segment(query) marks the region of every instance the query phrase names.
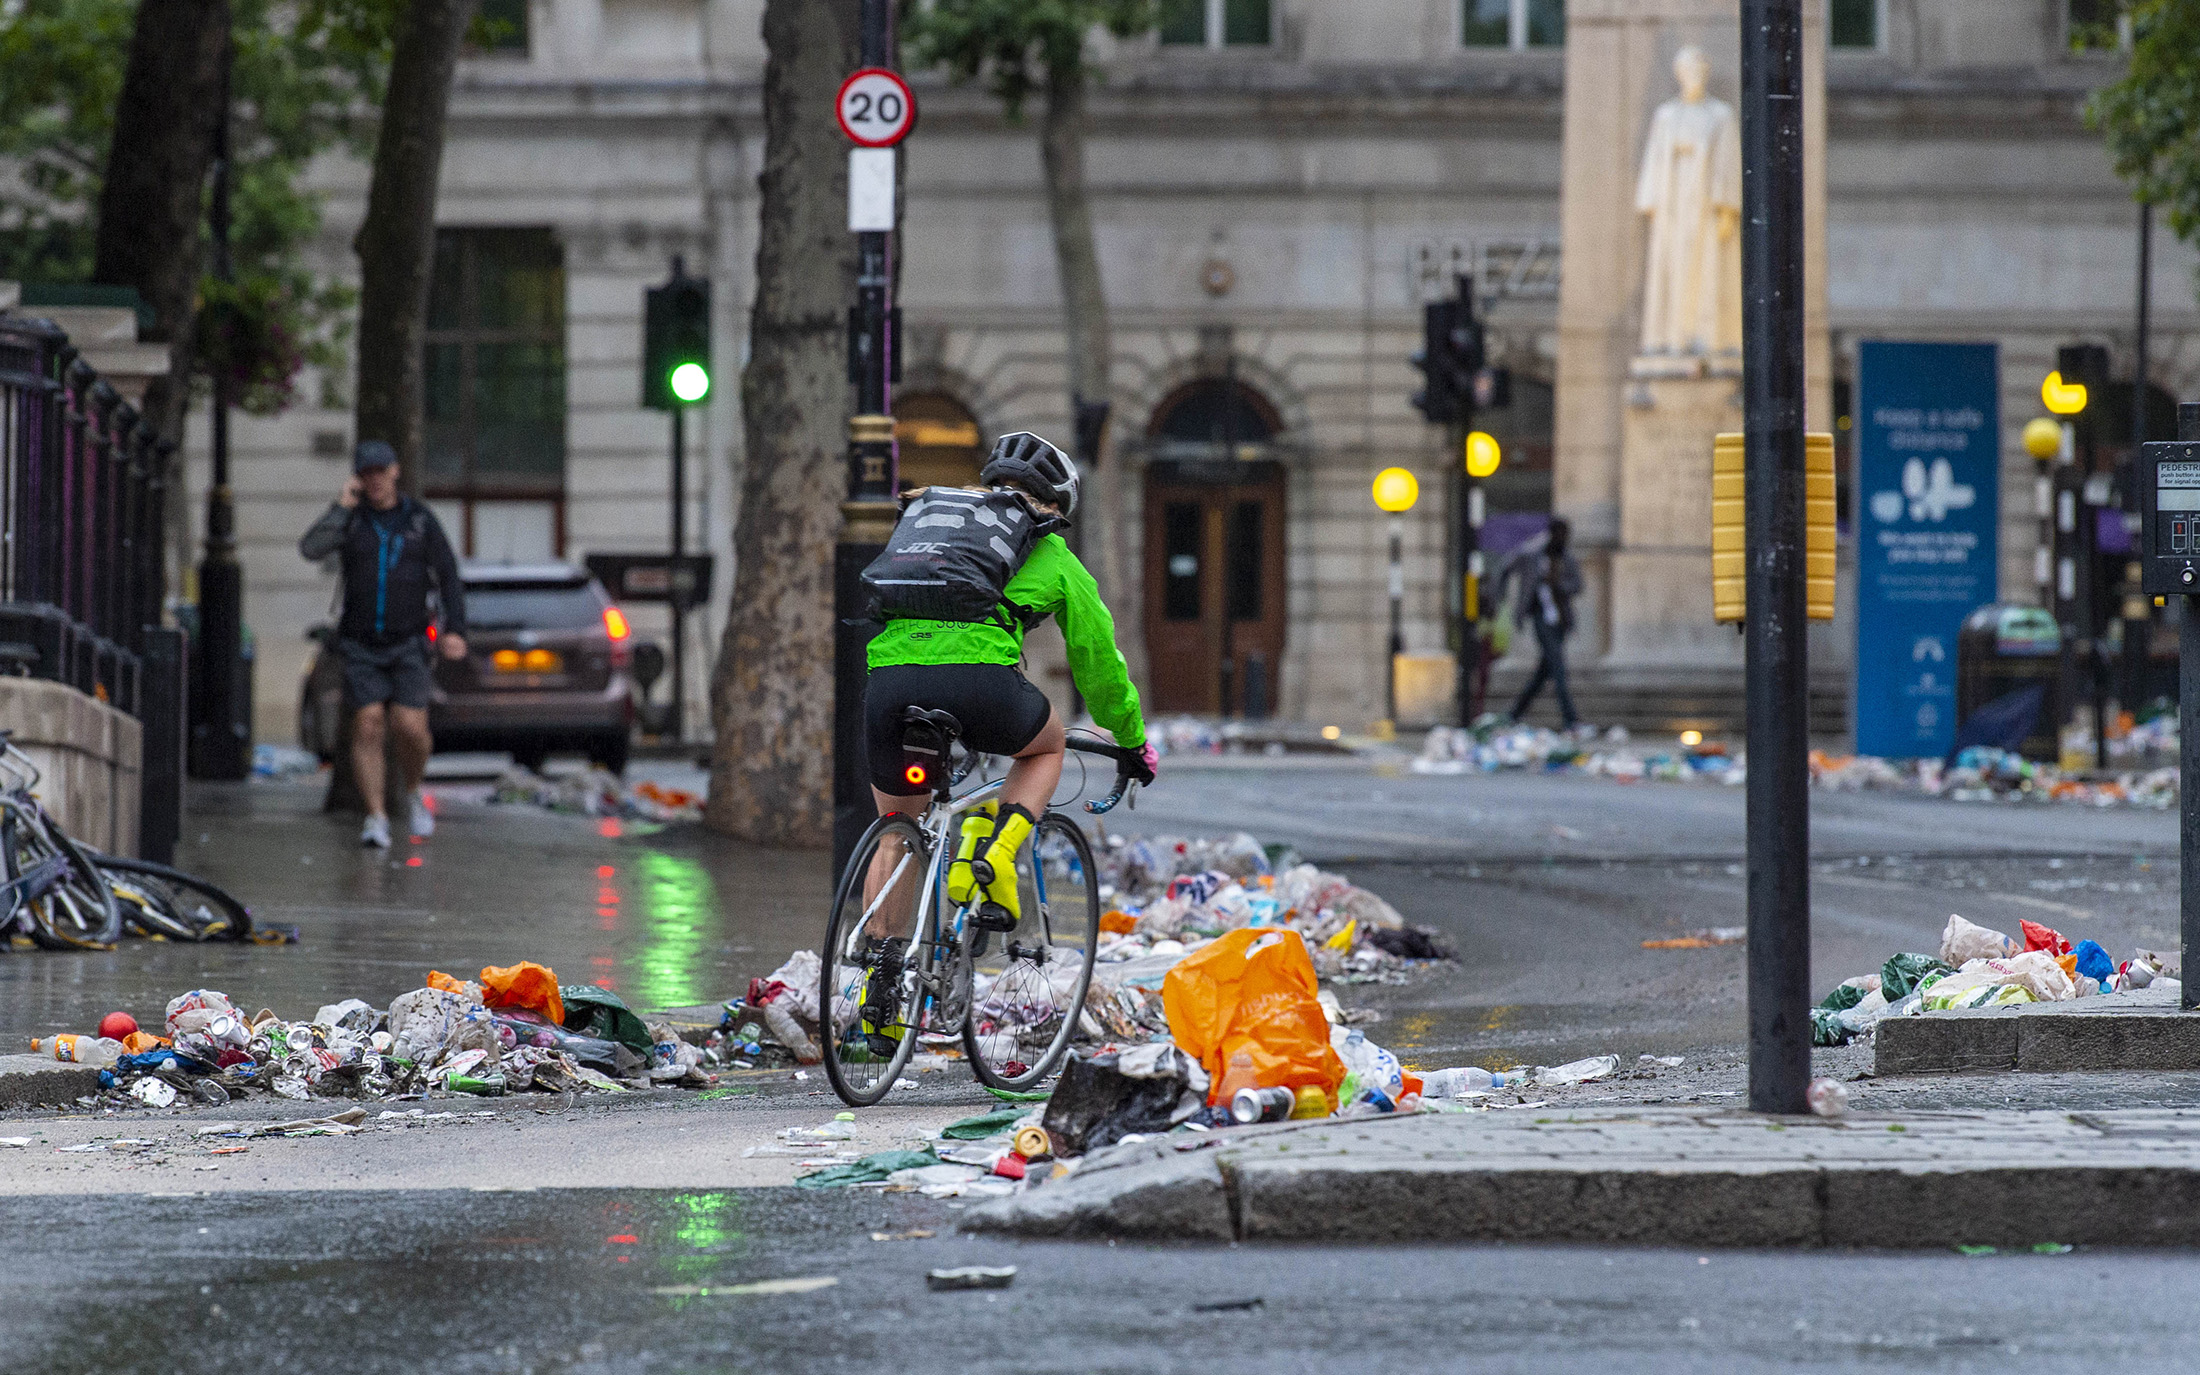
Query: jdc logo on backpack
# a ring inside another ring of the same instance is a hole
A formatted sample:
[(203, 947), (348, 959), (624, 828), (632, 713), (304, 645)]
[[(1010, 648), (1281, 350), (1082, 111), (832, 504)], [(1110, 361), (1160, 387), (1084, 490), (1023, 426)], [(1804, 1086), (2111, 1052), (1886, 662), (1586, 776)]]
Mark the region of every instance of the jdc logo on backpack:
[(914, 490), (884, 550), (861, 574), (873, 594), (875, 614), (884, 619), (920, 619), (965, 622), (1005, 621), (1021, 609), (1004, 606), (1004, 589), (1040, 537), (1059, 522), (1038, 519), (1022, 495), (1013, 491), (928, 488)]

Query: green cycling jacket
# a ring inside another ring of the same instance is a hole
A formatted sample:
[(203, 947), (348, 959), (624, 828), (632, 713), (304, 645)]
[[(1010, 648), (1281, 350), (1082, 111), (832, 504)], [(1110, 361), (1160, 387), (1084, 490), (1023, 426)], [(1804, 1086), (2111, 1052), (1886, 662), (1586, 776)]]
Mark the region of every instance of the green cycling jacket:
[[(1054, 615), (1063, 631), (1072, 676), (1096, 722), (1111, 732), (1118, 744), (1133, 749), (1146, 741), (1139, 698), (1115, 639), (1112, 616), (1099, 594), (1094, 578), (1058, 533), (1043, 535), (1004, 589), (1004, 599), (1029, 612), (1032, 622)], [(868, 647), (868, 666), (991, 664), (1018, 666), (1023, 659), (1023, 626), (1010, 629), (997, 623), (896, 619), (888, 621)]]

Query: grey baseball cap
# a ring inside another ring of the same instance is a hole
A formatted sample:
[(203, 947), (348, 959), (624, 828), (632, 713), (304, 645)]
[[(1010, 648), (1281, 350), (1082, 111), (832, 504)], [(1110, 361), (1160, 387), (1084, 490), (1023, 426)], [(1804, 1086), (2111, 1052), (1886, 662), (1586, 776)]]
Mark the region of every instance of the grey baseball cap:
[(384, 440), (371, 439), (359, 442), (355, 448), (353, 466), (355, 474), (362, 474), (397, 464), (397, 456), (392, 446)]

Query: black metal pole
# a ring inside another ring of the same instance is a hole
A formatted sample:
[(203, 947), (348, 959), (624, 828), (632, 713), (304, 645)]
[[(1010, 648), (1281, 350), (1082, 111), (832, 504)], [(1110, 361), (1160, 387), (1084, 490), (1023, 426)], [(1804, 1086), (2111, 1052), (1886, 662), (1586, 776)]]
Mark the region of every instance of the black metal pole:
[[(2191, 1010), (2200, 1007), (2200, 978), (2195, 977), (2193, 961), (2200, 956), (2200, 789), (2194, 786), (2200, 778), (2200, 597), (2187, 595), (2181, 600), (2179, 640), (2180, 792), (2180, 918), (2181, 1008)], [(2182, 442), (2200, 441), (2200, 403), (2184, 402), (2178, 406), (2177, 439)]]
[[(835, 549), (834, 778), (834, 873), (842, 871), (874, 812), (865, 767), (862, 698), (867, 675), (866, 650), (872, 632), (864, 618), (868, 601), (859, 574), (885, 545), (897, 513), (897, 479), (889, 378), (896, 341), (892, 338), (893, 260), (892, 233), (884, 231), (858, 232), (858, 281), (849, 357), (856, 409), (850, 420), (847, 500), (843, 504), (843, 526)], [(860, 60), (865, 67), (896, 67), (893, 0), (862, 0)]]
[(1802, 0), (1741, 0), (1742, 225), (1747, 574), (1746, 676), (1749, 1095), (1753, 1111), (1803, 1113), (1810, 1074), (1808, 728), (1805, 555)]
[(1388, 569), (1389, 623), (1385, 669), (1385, 719), (1394, 729), (1397, 718), (1396, 672), (1398, 659), (1403, 651), (1402, 624), (1403, 575), (1402, 562), (1403, 515), (1394, 513), (1389, 518), (1389, 565)]
[(1458, 523), (1458, 581), (1460, 604), (1459, 635), (1456, 652), (1456, 709), (1460, 727), (1470, 727), (1479, 712), (1483, 649), (1480, 637), (1483, 556), (1478, 545), (1485, 512), (1485, 502), (1480, 479), (1465, 470), (1464, 437), (1455, 449), (1456, 479), (1459, 492)]
[[(229, 380), (222, 368), (214, 368), (210, 410), (211, 458), (204, 551), (199, 573), (197, 669), (199, 680), (193, 700), (199, 704), (193, 730), (192, 773), (205, 778), (240, 780), (248, 775), (250, 728), (240, 710), (243, 635), (242, 571), (236, 556), (234, 503), (229, 456)], [(235, 62), (233, 38), (225, 55), (221, 117), (218, 121), (209, 214), (214, 276), (225, 282), (234, 278), (230, 247), (232, 181), (230, 70)]]
[[(2148, 439), (2148, 425), (2152, 203), (2141, 202), (2138, 229), (2132, 444), (2132, 465), (2136, 464)], [(2142, 708), (2152, 640), (2152, 623), (2149, 603), (2140, 586), (2140, 564), (2136, 558), (2127, 564), (2122, 645), (2121, 692), (2124, 706), (2135, 713)], [(2127, 485), (2123, 505), (2128, 512), (2138, 510), (2135, 483)]]
[(684, 564), (685, 546), (685, 463), (684, 422), (687, 406), (676, 398), (671, 411), (671, 566), (668, 576), (668, 594), (671, 618), (670, 641), (670, 719), (667, 736), (674, 745), (684, 740), (684, 649), (687, 589)]

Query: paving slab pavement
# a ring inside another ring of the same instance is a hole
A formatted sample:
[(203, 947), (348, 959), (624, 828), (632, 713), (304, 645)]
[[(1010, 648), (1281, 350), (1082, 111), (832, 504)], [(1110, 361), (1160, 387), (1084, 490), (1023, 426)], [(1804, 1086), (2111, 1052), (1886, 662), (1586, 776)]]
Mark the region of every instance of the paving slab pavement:
[(1889, 1076), (1991, 1071), (2051, 1072), (2200, 1071), (2200, 1014), (2180, 1009), (2180, 985), (2164, 979), (2142, 990), (2063, 1002), (2038, 1003), (1887, 1018), (1877, 1024), (1873, 1037), (1875, 1074)]
[(1772, 1117), (1733, 1111), (1644, 1108), (1537, 1113), (1532, 1109), (1321, 1122), (1129, 1143), (1090, 1156), (1074, 1174), (970, 1211), (969, 1229), (1028, 1236), (1210, 1240), (1598, 1242), (1659, 1245), (1925, 1247), (2059, 1243), (2189, 1246), (2200, 1242), (2200, 1111), (1913, 1113), (1832, 1119)]

